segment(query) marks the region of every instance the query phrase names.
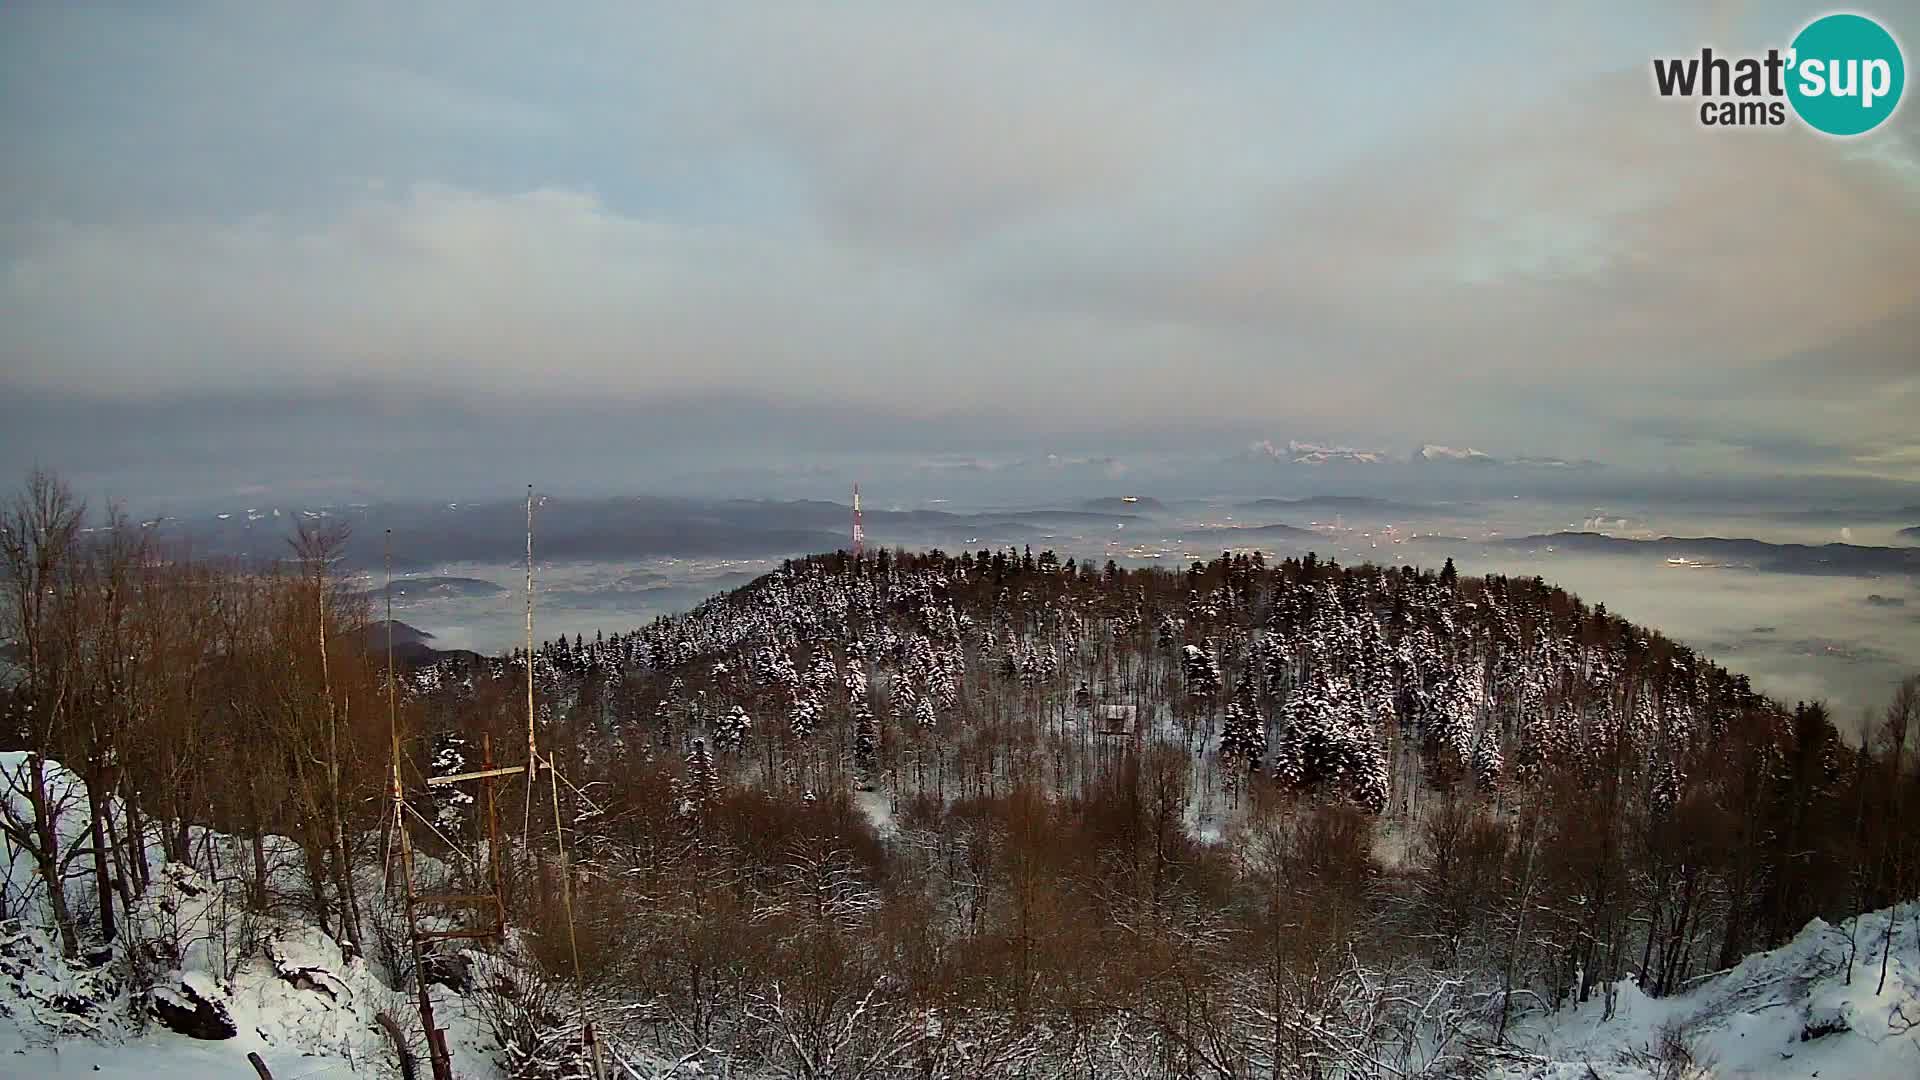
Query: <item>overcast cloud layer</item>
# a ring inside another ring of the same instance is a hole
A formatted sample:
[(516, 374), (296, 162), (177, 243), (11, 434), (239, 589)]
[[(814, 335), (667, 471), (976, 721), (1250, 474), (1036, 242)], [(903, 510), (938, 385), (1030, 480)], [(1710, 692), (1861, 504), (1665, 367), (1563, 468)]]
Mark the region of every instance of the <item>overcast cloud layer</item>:
[[(1782, 45), (1816, 10), (1785, 4), (1692, 6), (1461, 4), (1394, 19), (1303, 4), (1013, 6), (1009, 4), (527, 5), (8, 5), (0, 9), (0, 388), (21, 437), (0, 452), (59, 464), (110, 437), (137, 455), (150, 425), (167, 467), (198, 469), (174, 430), (246, 406), (264, 446), (279, 415), (358, 417), (351, 438), (426, 453), (403, 429), (421, 408), (458, 408), (469, 436), (521, 406), (658, 417), (725, 400), (724, 424), (681, 423), (685, 446), (807, 452), (974, 450), (989, 442), (1234, 447), (1246, 438), (1326, 438), (1404, 448), (1424, 440), (1641, 465), (1860, 473), (1920, 481), (1920, 108), (1910, 101), (1873, 135), (1843, 144), (1801, 129), (1712, 131), (1651, 91), (1650, 56)], [(1920, 8), (1888, 2), (1875, 11), (1919, 54)], [(461, 451), (510, 455), (496, 435)]]

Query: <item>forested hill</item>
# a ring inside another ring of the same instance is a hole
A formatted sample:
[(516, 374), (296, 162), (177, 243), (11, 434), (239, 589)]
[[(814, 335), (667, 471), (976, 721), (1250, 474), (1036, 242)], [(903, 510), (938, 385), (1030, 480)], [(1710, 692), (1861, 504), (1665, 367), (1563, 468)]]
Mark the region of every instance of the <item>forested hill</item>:
[[(847, 747), (876, 746), (847, 764), (882, 771), (897, 763), (877, 757), (883, 727), (956, 747), (979, 739), (982, 724), (1022, 712), (1068, 722), (1115, 705), (1133, 708), (1140, 738), (1173, 730), (1190, 749), (1218, 751), (1226, 784), (1263, 780), (1300, 795), (1338, 797), (1375, 812), (1416, 799), (1422, 787), (1495, 789), (1569, 767), (1588, 777), (1624, 769), (1662, 806), (1677, 798), (1695, 753), (1725, 746), (1731, 729), (1769, 729), (1789, 722), (1791, 713), (1752, 691), (1746, 679), (1537, 578), (1457, 579), (1453, 573), (1289, 559), (1270, 567), (1259, 554), (1228, 556), (1178, 572), (1061, 562), (1050, 553), (983, 552), (958, 556), (885, 554), (856, 566), (841, 554), (791, 561), (775, 573), (627, 635), (545, 642), (537, 655), (544, 688), (564, 713), (589, 704), (595, 728), (617, 738), (650, 729), (664, 743), (709, 731), (731, 749), (727, 717), (737, 705), (760, 725), (846, 736)], [(424, 686), (445, 681), (460, 664), (420, 672)], [(515, 656), (489, 661), (503, 678), (522, 662)]]
[[(1350, 805), (1396, 826), (1429, 820), (1440, 806), (1557, 806), (1568, 858), (1594, 856), (1563, 884), (1581, 903), (1567, 930), (1578, 944), (1563, 964), (1584, 983), (1622, 965), (1621, 935), (1649, 933), (1650, 987), (1787, 937), (1814, 914), (1837, 914), (1871, 895), (1886, 900), (1894, 882), (1863, 883), (1844, 839), (1809, 844), (1813, 831), (1856, 821), (1849, 775), (1863, 766), (1817, 703), (1785, 708), (1688, 648), (1535, 578), (1456, 578), (1450, 563), (1439, 572), (1231, 554), (1181, 572), (1060, 561), (1050, 553), (985, 551), (960, 555), (883, 553), (856, 564), (843, 553), (796, 560), (755, 582), (632, 633), (544, 644), (535, 663), (543, 713), (600, 761), (639, 751), (679, 758), (695, 776), (811, 795), (857, 786), (903, 800), (1001, 795), (1027, 784), (1061, 798), (1087, 793), (1115, 756), (1174, 747), (1193, 763), (1179, 815), (1192, 835), (1216, 840), (1274, 801)], [(416, 672), (421, 690), (465, 700), (475, 673), (454, 662)], [(494, 658), (491, 677), (515, 682), (519, 659)], [(1677, 911), (1666, 897), (1686, 879)]]

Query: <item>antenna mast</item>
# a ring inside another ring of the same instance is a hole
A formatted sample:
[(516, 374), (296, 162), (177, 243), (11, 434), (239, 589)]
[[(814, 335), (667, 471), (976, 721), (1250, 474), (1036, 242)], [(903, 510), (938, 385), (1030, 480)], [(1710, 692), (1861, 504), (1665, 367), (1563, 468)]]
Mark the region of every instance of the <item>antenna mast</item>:
[(587, 1005), (572, 904), (572, 872), (567, 849), (559, 792), (560, 775), (557, 765), (551, 757), (543, 761), (537, 748), (534, 679), (533, 592), (533, 521), (535, 501), (533, 485), (528, 484), (526, 509), (526, 634), (527, 728), (527, 800), (524, 810), (523, 833), (530, 833), (531, 807), (540, 770), (544, 766), (549, 775), (561, 898), (567, 924), (569, 950), (571, 955), (583, 1042), (590, 1055), (591, 1076), (596, 1080), (604, 1076), (602, 1053)]
[(852, 515), (851, 534), (852, 554), (856, 562), (860, 560), (863, 554), (864, 546), (864, 535), (858, 482), (854, 482), (852, 493)]
[[(530, 820), (531, 790), (539, 760), (535, 740), (534, 660), (533, 622), (533, 525), (534, 493), (533, 484), (528, 484), (527, 489), (526, 514), (526, 582), (525, 605), (525, 652), (527, 703), (527, 738), (529, 781), (527, 815)], [(523, 830), (528, 822), (523, 822)]]
[[(479, 811), (485, 818), (487, 861), (485, 867), (465, 853), (406, 802), (403, 784), (393, 649), (390, 529), (386, 557), (388, 697), (392, 760), (391, 791), (392, 827), (398, 831), (398, 859), (405, 881), (407, 922), (434, 1080), (454, 1080), (444, 1029), (436, 1026), (423, 964), (433, 943), (450, 940), (504, 941), (506, 929), (504, 846), (496, 810), (494, 780), (524, 774), (528, 781), (523, 837), (530, 843), (531, 808), (541, 767), (549, 773), (562, 906), (565, 910), (584, 1045), (590, 1054), (591, 1076), (596, 1080), (605, 1077), (605, 1062), (587, 1004), (572, 903), (572, 875), (559, 794), (560, 774), (552, 757), (542, 759), (537, 744), (533, 638), (533, 486), (527, 488), (526, 630), (527, 726), (528, 759), (524, 765), (496, 766), (490, 734), (482, 734), (483, 759), (479, 770), (425, 778), (430, 789), (478, 781), (482, 787)], [(416, 890), (414, 852), (406, 818), (411, 817), (449, 844), (491, 891), (466, 894), (423, 894)], [(492, 909), (491, 925), (422, 929), (418, 908)]]

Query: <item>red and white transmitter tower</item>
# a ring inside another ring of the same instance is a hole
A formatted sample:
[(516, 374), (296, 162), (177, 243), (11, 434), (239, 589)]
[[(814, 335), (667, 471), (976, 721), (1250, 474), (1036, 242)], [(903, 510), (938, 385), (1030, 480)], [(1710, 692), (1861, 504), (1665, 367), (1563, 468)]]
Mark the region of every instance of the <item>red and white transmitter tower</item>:
[(858, 483), (853, 484), (852, 497), (851, 538), (853, 557), (857, 560), (862, 557), (864, 546), (864, 535)]

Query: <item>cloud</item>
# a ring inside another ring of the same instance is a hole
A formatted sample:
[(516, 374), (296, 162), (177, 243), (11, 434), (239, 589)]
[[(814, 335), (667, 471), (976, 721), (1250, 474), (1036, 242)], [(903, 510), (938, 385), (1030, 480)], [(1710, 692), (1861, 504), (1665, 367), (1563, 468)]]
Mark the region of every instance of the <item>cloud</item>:
[(722, 91), (723, 109), (744, 137), (777, 153), (816, 203), (829, 227), (857, 244), (892, 247), (966, 248), (992, 233), (1133, 196), (1191, 143), (1178, 118), (1194, 93), (1177, 82), (1102, 54), (1092, 33), (1077, 39), (1037, 33), (1030, 23), (962, 5), (911, 11), (892, 5), (865, 9), (858, 19), (837, 20), (817, 7), (797, 6), (764, 10), (754, 19), (702, 25), (691, 36), (706, 62), (735, 76)]
[(1890, 225), (1920, 219), (1920, 189), (1871, 159), (1838, 154), (1828, 141), (1794, 131), (1711, 136), (1622, 76), (1579, 88), (1497, 126), (1458, 122), (1339, 169), (1311, 185), (1277, 188), (1235, 241), (1151, 273), (1116, 271), (1105, 297), (1117, 311), (1156, 303), (1173, 317), (1200, 322), (1229, 321), (1407, 351), (1409, 365), (1471, 357), (1476, 370), (1580, 369), (1604, 362), (1610, 373), (1668, 371), (1690, 353), (1709, 365), (1749, 368), (1833, 341), (1920, 305), (1920, 235)]
[(850, 332), (857, 317), (868, 334), (873, 323), (827, 283), (849, 288), (895, 312), (918, 303), (906, 289), (863, 275), (827, 250), (753, 230), (638, 218), (615, 213), (590, 194), (548, 188), (503, 197), (425, 184), (394, 197), (371, 191), (328, 218), (260, 217), (238, 223), (58, 224), (26, 228), (0, 292), (16, 377), (64, 389), (83, 384), (109, 393), (143, 393), (181, 379), (314, 387), (349, 378), (391, 378), (406, 384), (443, 379), (486, 382), (499, 398), (522, 392), (526, 380), (559, 380), (581, 396), (611, 390), (643, 392), (752, 383), (765, 368)]
[[(329, 20), (255, 8), (142, 14), (76, 9), (0, 12), (0, 131), (13, 147), (0, 189), (0, 390), (140, 401), (208, 393), (277, 394), (292, 403), (362, 386), (371, 397), (441, 393), (496, 414), (537, 400), (618, 407), (732, 397), (925, 421), (919, 454), (940, 461), (960, 428), (1235, 442), (1266, 435), (1361, 445), (1474, 444), (1495, 453), (1858, 470), (1920, 478), (1909, 424), (1919, 390), (1910, 357), (1920, 300), (1920, 111), (1856, 146), (1789, 131), (1710, 132), (1646, 86), (1649, 49), (1684, 49), (1703, 28), (1664, 8), (1638, 18), (1476, 6), (1392, 19), (1328, 8), (1225, 3), (1196, 10), (828, 5), (734, 13), (603, 5), (555, 16), (515, 7), (346, 7)], [(1718, 17), (1739, 32), (1760, 16), (1741, 10)], [(691, 438), (751, 438), (715, 423)]]

